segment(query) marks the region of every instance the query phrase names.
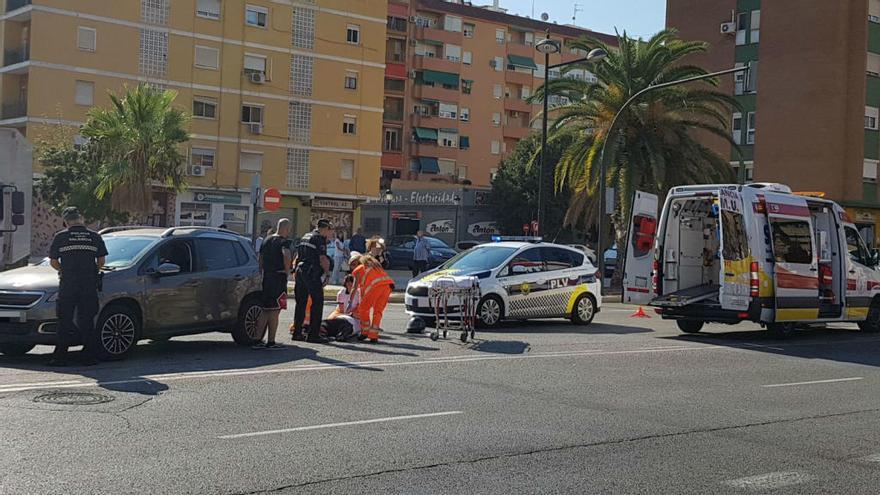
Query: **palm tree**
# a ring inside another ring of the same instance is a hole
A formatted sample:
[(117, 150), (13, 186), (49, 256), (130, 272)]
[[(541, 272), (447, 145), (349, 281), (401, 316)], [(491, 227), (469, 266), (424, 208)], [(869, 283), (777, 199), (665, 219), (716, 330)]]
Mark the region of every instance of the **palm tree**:
[(89, 111), (87, 120), (80, 133), (89, 140), (89, 147), (100, 164), (100, 178), (95, 192), (99, 200), (110, 194), (112, 209), (137, 217), (144, 218), (152, 212), (152, 195), (154, 186), (160, 185), (179, 192), (186, 187), (184, 168), (185, 157), (181, 152), (181, 144), (189, 139), (187, 128), (189, 117), (179, 109), (171, 106), (177, 95), (175, 91), (157, 89), (144, 84), (131, 88), (126, 87), (121, 95), (110, 94), (111, 108), (94, 107)]
[[(549, 130), (549, 142), (571, 140), (556, 167), (555, 182), (557, 187), (571, 187), (574, 192), (565, 220), (567, 225), (584, 221), (588, 226), (595, 223), (598, 209), (597, 193), (600, 169), (600, 152), (614, 117), (630, 97), (647, 86), (707, 74), (703, 68), (683, 63), (685, 56), (707, 51), (708, 43), (680, 40), (672, 29), (658, 33), (646, 41), (618, 34), (618, 48), (610, 47), (595, 39), (587, 38), (572, 42), (570, 46), (588, 52), (595, 48), (604, 48), (608, 55), (604, 62), (593, 67), (573, 65), (565, 70), (588, 69), (597, 76), (598, 82), (564, 77), (546, 83), (552, 95), (562, 96), (564, 103), (552, 107), (554, 121)], [(730, 109), (738, 106), (733, 98), (716, 90), (717, 80), (659, 89), (642, 96), (620, 116), (608, 146), (606, 186), (615, 188), (617, 206), (614, 213), (618, 246), (624, 245), (631, 199), (636, 189), (663, 195), (672, 187), (682, 184), (724, 182), (734, 179), (728, 160), (701, 144), (695, 137), (697, 131), (719, 136), (733, 143), (728, 128)], [(539, 100), (544, 97), (544, 86), (533, 97)]]

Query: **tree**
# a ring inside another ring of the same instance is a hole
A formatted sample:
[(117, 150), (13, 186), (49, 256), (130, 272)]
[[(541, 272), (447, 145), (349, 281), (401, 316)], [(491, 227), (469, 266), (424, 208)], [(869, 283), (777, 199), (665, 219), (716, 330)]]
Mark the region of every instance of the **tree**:
[[(520, 141), (512, 153), (501, 162), (498, 172), (492, 182), (492, 191), (490, 195), (489, 205), (502, 232), (509, 234), (517, 234), (522, 232), (522, 225), (537, 218), (538, 200), (538, 182), (539, 164), (532, 158), (539, 153), (540, 143), (540, 135), (533, 135)], [(555, 238), (562, 229), (566, 210), (571, 199), (568, 187), (561, 187), (557, 191), (548, 193), (545, 219), (546, 227), (542, 229), (549, 240)], [(567, 141), (559, 138), (553, 146), (549, 146), (548, 162), (553, 165), (558, 161)], [(544, 179), (551, 180), (549, 172)]]
[[(733, 181), (734, 176), (728, 160), (702, 145), (695, 137), (695, 130), (719, 136), (733, 143), (728, 128), (730, 109), (739, 107), (733, 98), (716, 90), (717, 80), (661, 89), (647, 93), (625, 110), (619, 119), (612, 137), (608, 133), (613, 118), (631, 96), (650, 85), (706, 74), (705, 69), (682, 62), (689, 55), (708, 50), (708, 43), (680, 40), (675, 30), (663, 30), (646, 41), (617, 34), (618, 48), (612, 48), (595, 39), (582, 38), (569, 46), (586, 51), (601, 47), (609, 54), (604, 61), (594, 66), (572, 66), (565, 71), (588, 69), (598, 77), (598, 83), (592, 83), (582, 79), (561, 78), (547, 83), (551, 94), (564, 96), (566, 103), (554, 107), (554, 121), (549, 132), (550, 144), (569, 140), (557, 167), (555, 177), (557, 187), (569, 187), (574, 191), (565, 221), (569, 224), (584, 220), (589, 224), (595, 224), (598, 208), (597, 193), (600, 169), (600, 151), (606, 139), (612, 139), (608, 148), (606, 185), (615, 189), (617, 206), (613, 212), (618, 246), (624, 247), (630, 205), (635, 189), (663, 195), (672, 187), (684, 184)], [(536, 92), (535, 99), (543, 98), (545, 87)]]
[(97, 160), (99, 169), (98, 182), (94, 192), (98, 200), (109, 198), (113, 210), (127, 213), (135, 217), (144, 218), (152, 212), (152, 194), (154, 185), (160, 185), (178, 192), (186, 188), (184, 168), (186, 158), (181, 152), (181, 145), (189, 139), (187, 129), (189, 118), (184, 112), (172, 106), (177, 94), (173, 91), (156, 89), (143, 83), (133, 88), (125, 88), (122, 96), (110, 94), (111, 108), (95, 107), (89, 111), (87, 120), (80, 133), (88, 140), (89, 156)]

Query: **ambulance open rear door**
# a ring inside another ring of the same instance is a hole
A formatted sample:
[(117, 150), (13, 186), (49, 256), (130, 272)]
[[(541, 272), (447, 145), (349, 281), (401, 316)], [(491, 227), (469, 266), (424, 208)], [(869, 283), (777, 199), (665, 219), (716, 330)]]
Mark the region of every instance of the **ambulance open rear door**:
[(750, 255), (747, 226), (744, 215), (744, 205), (741, 193), (734, 188), (728, 189), (719, 189), (718, 195), (719, 201), (720, 263), (720, 288), (719, 299), (723, 310), (746, 311), (749, 307), (749, 299), (752, 287), (757, 288), (757, 267)]
[(636, 191), (631, 211), (631, 219), (629, 224), (623, 282), (623, 302), (631, 304), (648, 304), (655, 296), (653, 287), (652, 276), (655, 258), (655, 241), (658, 229), (658, 196), (648, 193)]

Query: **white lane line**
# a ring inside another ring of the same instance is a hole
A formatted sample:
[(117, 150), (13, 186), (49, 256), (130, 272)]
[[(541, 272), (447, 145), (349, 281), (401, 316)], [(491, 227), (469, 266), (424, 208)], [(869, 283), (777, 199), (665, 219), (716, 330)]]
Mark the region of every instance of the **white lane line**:
[(815, 476), (808, 474), (795, 471), (787, 472), (775, 472), (725, 481), (722, 484), (736, 488), (752, 490), (770, 490), (804, 483), (816, 480)]
[(316, 425), (274, 430), (226, 435), (218, 436), (219, 439), (232, 439), (270, 435), (329, 428), (377, 423), (427, 418), (462, 414), (464, 411), (447, 411), (443, 412), (421, 414), (390, 417), (356, 421)]
[(851, 377), (847, 378), (832, 379), (811, 381), (786, 383), (774, 384), (762, 385), (762, 387), (767, 388), (774, 388), (792, 386), (833, 383), (842, 382), (856, 381), (864, 379), (864, 377)]
[(49, 385), (38, 383), (17, 383), (0, 385), (0, 393), (7, 393), (41, 389), (46, 387), (57, 388), (71, 388), (129, 384), (155, 381), (166, 382), (187, 379), (277, 374), (305, 371), (336, 370), (369, 367), (389, 367), (465, 363), (483, 361), (503, 361), (512, 360), (599, 356), (626, 354), (642, 354), (672, 352), (710, 350), (728, 350), (733, 348), (723, 346), (704, 346), (700, 347), (667, 347), (612, 351), (599, 351), (595, 350), (545, 353), (530, 353), (518, 355), (457, 356), (409, 361), (373, 361), (305, 364), (279, 368), (257, 369), (237, 369), (187, 372), (149, 375), (133, 378), (108, 381), (75, 381), (58, 385)]
[(880, 454), (873, 454), (857, 459), (857, 461), (859, 461), (869, 463), (880, 463)]

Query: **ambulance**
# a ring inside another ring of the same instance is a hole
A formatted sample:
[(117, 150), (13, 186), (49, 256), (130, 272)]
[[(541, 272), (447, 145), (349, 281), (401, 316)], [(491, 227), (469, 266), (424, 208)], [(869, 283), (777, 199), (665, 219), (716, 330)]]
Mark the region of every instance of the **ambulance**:
[(837, 322), (854, 322), (865, 332), (880, 332), (880, 252), (868, 249), (842, 207), (835, 202), (817, 197), (794, 194), (789, 187), (781, 184), (758, 183), (743, 185), (696, 185), (675, 187), (669, 193), (658, 216), (658, 196), (637, 191), (634, 198), (624, 273), (624, 302), (651, 306), (665, 319), (675, 320), (682, 332), (697, 333), (708, 323), (736, 324), (745, 321), (758, 323), (769, 330), (787, 336), (800, 326)]

